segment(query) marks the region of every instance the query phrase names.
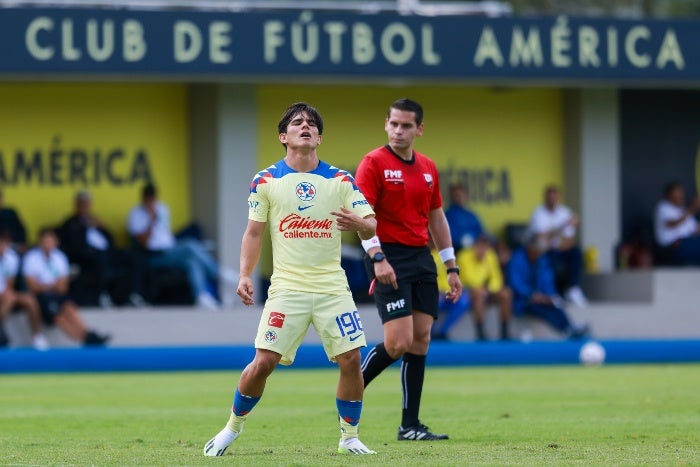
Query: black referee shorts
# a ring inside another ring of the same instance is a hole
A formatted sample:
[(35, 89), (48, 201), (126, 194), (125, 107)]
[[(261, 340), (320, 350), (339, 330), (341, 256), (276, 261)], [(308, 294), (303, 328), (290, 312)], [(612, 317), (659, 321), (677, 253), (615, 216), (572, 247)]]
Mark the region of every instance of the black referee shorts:
[[(381, 319), (383, 323), (399, 318), (411, 315), (414, 310), (420, 312), (425, 313), (437, 320), (439, 294), (437, 284), (437, 273), (435, 263), (428, 247), (414, 247), (397, 244), (388, 243), (382, 245), (382, 250), (396, 273), (399, 288), (395, 289), (389, 284), (376, 283), (373, 296)], [(366, 255), (365, 264), (368, 269), (370, 279), (374, 279), (373, 266)]]

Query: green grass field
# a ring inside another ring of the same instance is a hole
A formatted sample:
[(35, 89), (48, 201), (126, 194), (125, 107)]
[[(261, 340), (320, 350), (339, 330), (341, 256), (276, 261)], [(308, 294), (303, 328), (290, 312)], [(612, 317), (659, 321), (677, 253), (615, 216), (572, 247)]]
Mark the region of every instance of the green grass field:
[(23, 465), (407, 465), (700, 465), (700, 365), (663, 366), (428, 368), (421, 419), (437, 431), (450, 433), (449, 442), (398, 442), (395, 437), (400, 415), (399, 372), (393, 369), (380, 376), (367, 390), (360, 438), (379, 453), (375, 456), (352, 457), (335, 455), (339, 434), (335, 416), (335, 370), (281, 370), (272, 375), (264, 398), (249, 417), (245, 431), (223, 458), (203, 458), (202, 446), (227, 421), (233, 387), (239, 374), (228, 372), (0, 375), (0, 465)]

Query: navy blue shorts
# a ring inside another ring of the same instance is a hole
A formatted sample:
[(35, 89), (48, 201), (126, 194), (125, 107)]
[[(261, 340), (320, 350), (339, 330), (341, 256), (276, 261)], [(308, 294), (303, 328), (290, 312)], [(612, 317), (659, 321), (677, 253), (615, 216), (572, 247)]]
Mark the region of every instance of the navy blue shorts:
[[(382, 244), (382, 250), (396, 273), (399, 288), (395, 289), (389, 284), (376, 283), (373, 296), (381, 319), (383, 323), (399, 318), (411, 315), (413, 311), (425, 313), (437, 320), (439, 295), (437, 284), (437, 272), (434, 260), (428, 247), (413, 247), (397, 244)], [(366, 255), (365, 262), (370, 278), (374, 279), (373, 266)]]
[(54, 322), (56, 317), (60, 312), (62, 307), (65, 302), (70, 300), (69, 295), (59, 295), (51, 293), (42, 293), (37, 295), (37, 299), (39, 304), (42, 320), (47, 325), (52, 325)]

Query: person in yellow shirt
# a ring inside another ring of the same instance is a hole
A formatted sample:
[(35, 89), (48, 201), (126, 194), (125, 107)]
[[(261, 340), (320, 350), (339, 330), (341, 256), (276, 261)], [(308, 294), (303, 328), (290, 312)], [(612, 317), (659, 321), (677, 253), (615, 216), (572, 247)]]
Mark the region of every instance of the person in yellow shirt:
[(446, 318), (439, 322), (436, 319), (431, 332), (431, 340), (435, 341), (448, 339), (448, 332), (461, 318), (465, 314), (470, 310), (470, 294), (463, 293), (456, 303), (446, 298), (446, 293), (451, 290), (447, 276), (446, 268), (437, 250), (431, 240), (430, 244), (431, 253), (436, 264), (437, 272), (437, 281), (439, 293), (439, 301), (438, 310), (447, 312)]
[(469, 291), (477, 340), (486, 340), (483, 323), (487, 304), (494, 303), (499, 305), (501, 330), (500, 336), (501, 340), (509, 340), (508, 328), (512, 312), (513, 294), (509, 287), (504, 284), (503, 276), (497, 255), (487, 235), (483, 234), (477, 238), (472, 248), (465, 249), (459, 252), (456, 259), (457, 264), (460, 270), (460, 275), (464, 288)]

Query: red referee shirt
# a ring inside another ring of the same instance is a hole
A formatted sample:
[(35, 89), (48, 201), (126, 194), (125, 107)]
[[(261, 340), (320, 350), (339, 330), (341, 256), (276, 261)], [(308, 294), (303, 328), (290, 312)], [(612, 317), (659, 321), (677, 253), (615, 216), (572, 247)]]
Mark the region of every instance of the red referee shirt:
[(414, 157), (412, 161), (405, 161), (393, 152), (388, 145), (376, 149), (364, 156), (358, 167), (355, 179), (362, 192), (375, 211), (377, 220), (377, 234), (381, 242), (401, 244), (411, 246), (425, 246), (428, 242), (428, 228), (429, 212), (434, 209), (443, 207), (437, 168), (434, 162), (417, 151), (413, 151)]

